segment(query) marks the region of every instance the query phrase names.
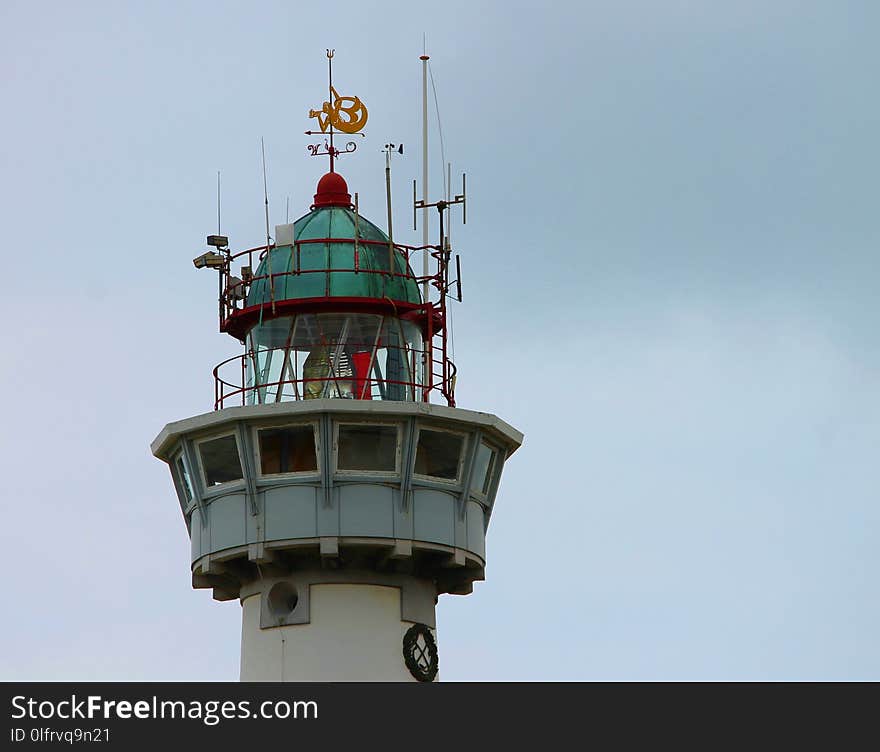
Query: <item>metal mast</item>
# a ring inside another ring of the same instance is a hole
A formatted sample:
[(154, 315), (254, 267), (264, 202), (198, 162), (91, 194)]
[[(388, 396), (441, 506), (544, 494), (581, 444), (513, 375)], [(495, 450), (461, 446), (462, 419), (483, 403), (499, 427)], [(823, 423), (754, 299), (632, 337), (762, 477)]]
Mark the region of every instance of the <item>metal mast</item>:
[[(427, 203), (428, 197), (428, 109), (427, 86), (427, 64), (430, 57), (424, 54), (419, 58), (422, 62), (422, 82), (423, 86), (422, 111), (422, 192), (423, 202)], [(423, 255), (423, 275), (426, 279), (423, 283), (423, 300), (427, 303), (429, 290), (427, 278), (429, 274), (429, 254), (426, 249)], [(428, 215), (426, 206), (423, 216), (423, 230), (422, 245), (426, 247), (429, 243)]]

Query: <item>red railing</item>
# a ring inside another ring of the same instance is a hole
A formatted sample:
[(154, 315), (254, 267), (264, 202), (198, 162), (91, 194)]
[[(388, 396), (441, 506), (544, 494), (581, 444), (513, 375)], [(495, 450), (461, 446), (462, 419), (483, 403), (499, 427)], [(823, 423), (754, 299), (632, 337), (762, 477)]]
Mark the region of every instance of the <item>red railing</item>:
[[(410, 261), (413, 253), (421, 251), (430, 252), (434, 246), (419, 247), (394, 244), (394, 262), (390, 245), (384, 241), (358, 240), (356, 244), (351, 238), (320, 238), (297, 241), (293, 246), (294, 269), (274, 271), (268, 268), (266, 274), (246, 278), (235, 276), (232, 272), (233, 262), (247, 260), (246, 267), (253, 271), (255, 254), (259, 263), (265, 258), (267, 248), (274, 249), (275, 245), (254, 247), (228, 256), (226, 265), (220, 271), (220, 317), (221, 325), (237, 312), (249, 306), (248, 296), (255, 283), (268, 280), (270, 291), (270, 301), (261, 300), (254, 303), (271, 306), (274, 301), (273, 289), (280, 278), (317, 274), (327, 275), (327, 285), (329, 286), (329, 275), (335, 273), (352, 273), (377, 276), (385, 280), (407, 280), (419, 285), (424, 282), (433, 283), (437, 275), (417, 276), (412, 272)], [(355, 247), (352, 267), (327, 267), (308, 269), (302, 269), (302, 245), (350, 244)], [(360, 263), (360, 246), (371, 246), (389, 250), (389, 270), (363, 268)], [(397, 271), (397, 259), (402, 260), (405, 272)], [(330, 296), (330, 292), (326, 285), (324, 295)]]

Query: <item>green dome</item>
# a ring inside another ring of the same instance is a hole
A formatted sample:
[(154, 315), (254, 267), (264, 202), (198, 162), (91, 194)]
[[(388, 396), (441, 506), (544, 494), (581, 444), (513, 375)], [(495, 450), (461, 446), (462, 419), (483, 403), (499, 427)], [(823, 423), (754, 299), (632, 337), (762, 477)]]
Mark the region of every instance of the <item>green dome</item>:
[[(358, 272), (355, 272), (355, 211), (345, 206), (319, 206), (294, 222), (294, 242), (331, 238), (344, 239), (343, 242), (303, 243), (299, 246), (299, 268), (294, 245), (277, 245), (260, 263), (247, 296), (247, 306), (270, 303), (269, 279), (270, 267), (274, 280), (274, 300), (331, 297), (348, 297), (383, 298), (417, 304), (421, 303), (418, 286), (412, 270), (399, 250), (394, 253), (395, 274), (404, 276), (388, 277), (389, 264), (388, 236), (364, 217), (357, 216), (358, 241), (378, 241), (374, 243), (358, 242)], [(328, 269), (340, 269), (345, 271), (322, 271)]]

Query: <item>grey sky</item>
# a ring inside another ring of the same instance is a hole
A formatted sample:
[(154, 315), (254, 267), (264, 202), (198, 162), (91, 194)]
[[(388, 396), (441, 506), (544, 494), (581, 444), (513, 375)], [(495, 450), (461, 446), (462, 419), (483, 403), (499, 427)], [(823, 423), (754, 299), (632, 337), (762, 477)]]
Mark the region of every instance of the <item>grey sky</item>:
[[(190, 264), (216, 226), (215, 170), (223, 170), (224, 231), (239, 248), (263, 243), (260, 136), (266, 139), (272, 224), (306, 212), (325, 162), (306, 156), (308, 110), (324, 100), (327, 46), (336, 48), (334, 79), (371, 108), (366, 140), (340, 166), (367, 217), (384, 226), (383, 142), (404, 142), (408, 153), (395, 159), (396, 228), (406, 228), (411, 181), (418, 173), (421, 33), (427, 32), (448, 160), (468, 173), (469, 223), (452, 236), (463, 257), (465, 303), (454, 311), (459, 405), (496, 413), (526, 434), (525, 444), (508, 464), (489, 532), (487, 578), (469, 598), (443, 596), (437, 612), (443, 679), (880, 679), (876, 447), (880, 444), (877, 270), (878, 5), (871, 2), (651, 2), (375, 4), (369, 3), (5, 3), (0, 8), (0, 199), (7, 282), (0, 306), (8, 331), (2, 378), (5, 429), (0, 435), (6, 515), (0, 538), (7, 571), (0, 679), (236, 679), (241, 609), (189, 588), (189, 544), (167, 470), (147, 448), (164, 423), (211, 409), (213, 366), (239, 349), (216, 329), (215, 279)], [(439, 192), (439, 147), (433, 129), (434, 191)]]

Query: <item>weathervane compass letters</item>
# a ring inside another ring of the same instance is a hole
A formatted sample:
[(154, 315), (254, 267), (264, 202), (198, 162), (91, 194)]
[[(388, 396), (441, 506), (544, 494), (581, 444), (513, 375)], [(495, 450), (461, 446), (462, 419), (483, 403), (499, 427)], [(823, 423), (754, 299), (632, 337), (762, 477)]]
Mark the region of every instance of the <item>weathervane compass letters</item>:
[[(358, 145), (353, 141), (347, 142), (344, 151), (334, 147), (334, 132), (338, 131), (350, 135), (365, 136), (360, 131), (365, 127), (368, 116), (367, 108), (357, 96), (340, 96), (332, 84), (332, 59), (335, 51), (327, 48), (329, 86), (330, 98), (322, 104), (320, 109), (310, 109), (309, 118), (316, 118), (322, 134), (329, 130), (329, 139), (324, 142), (324, 151), (320, 151), (321, 144), (310, 144), (308, 149), (312, 156), (330, 156), (330, 171), (333, 172), (335, 159), (341, 154), (355, 151)], [(318, 135), (317, 131), (305, 131), (305, 135)]]

